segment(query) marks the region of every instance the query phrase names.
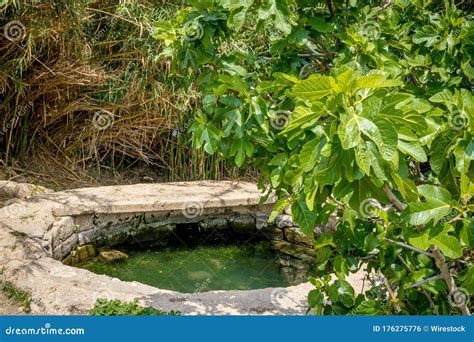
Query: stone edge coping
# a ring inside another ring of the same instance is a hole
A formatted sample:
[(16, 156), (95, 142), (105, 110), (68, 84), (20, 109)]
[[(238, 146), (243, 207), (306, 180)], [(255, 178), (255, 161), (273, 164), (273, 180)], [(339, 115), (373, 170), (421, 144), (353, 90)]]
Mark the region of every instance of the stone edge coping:
[(196, 182), (141, 184), (76, 189), (55, 193), (42, 195), (39, 197), (58, 203), (52, 209), (52, 215), (57, 216), (77, 216), (94, 213), (100, 213), (104, 214), (160, 212), (186, 210), (189, 206), (196, 210), (213, 209), (243, 206), (258, 206), (264, 204), (270, 205), (276, 202), (275, 196), (271, 195), (265, 202), (261, 204), (262, 193), (254, 183), (246, 182), (222, 181), (196, 181)]

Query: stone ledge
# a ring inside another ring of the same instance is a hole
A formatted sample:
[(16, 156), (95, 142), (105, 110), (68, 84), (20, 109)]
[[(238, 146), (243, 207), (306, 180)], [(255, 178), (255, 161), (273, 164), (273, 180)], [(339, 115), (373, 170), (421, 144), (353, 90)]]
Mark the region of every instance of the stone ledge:
[[(120, 186), (110, 186), (70, 190), (45, 196), (43, 198), (63, 204), (59, 207), (53, 208), (53, 216), (76, 216), (94, 213), (106, 213), (111, 214), (118, 213), (175, 211), (184, 210), (201, 210), (209, 208), (218, 208), (244, 206), (259, 206), (262, 194), (255, 184), (246, 182), (237, 182), (225, 181), (221, 182), (207, 181), (192, 182), (124, 185)], [(266, 203), (271, 204), (275, 202), (275, 198), (270, 198)]]

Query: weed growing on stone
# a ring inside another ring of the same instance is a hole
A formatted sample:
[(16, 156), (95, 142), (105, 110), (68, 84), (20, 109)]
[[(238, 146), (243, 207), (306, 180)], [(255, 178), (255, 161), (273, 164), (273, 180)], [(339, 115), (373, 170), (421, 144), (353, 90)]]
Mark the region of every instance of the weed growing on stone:
[(17, 287), (13, 283), (6, 281), (1, 283), (1, 292), (7, 296), (7, 298), (23, 308), (26, 313), (31, 312), (31, 296), (28, 292)]
[(174, 316), (182, 314), (178, 311), (164, 311), (151, 307), (146, 307), (140, 306), (137, 300), (130, 302), (123, 302), (119, 300), (114, 300), (98, 299), (93, 307), (88, 314), (95, 316)]

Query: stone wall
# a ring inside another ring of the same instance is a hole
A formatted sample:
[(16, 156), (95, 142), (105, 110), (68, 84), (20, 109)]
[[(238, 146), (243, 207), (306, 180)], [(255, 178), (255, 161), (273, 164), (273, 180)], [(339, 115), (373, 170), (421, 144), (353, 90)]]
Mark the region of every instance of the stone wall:
[(187, 231), (197, 239), (208, 240), (208, 236), (217, 231), (219, 236), (224, 237), (225, 242), (230, 242), (241, 239), (247, 241), (251, 239), (268, 241), (270, 248), (276, 251), (278, 259), (290, 279), (303, 277), (294, 283), (306, 280), (304, 275), (314, 262), (314, 252), (311, 239), (305, 236), (291, 219), (290, 215), (279, 215), (274, 224), (268, 224), (269, 207), (259, 207), (258, 211), (243, 207), (205, 213), (197, 217), (189, 218), (184, 216), (182, 212), (169, 212), (158, 215), (152, 213), (114, 214), (91, 214), (62, 218), (54, 223), (48, 240), (52, 242), (49, 248), (52, 253), (52, 257), (69, 265), (84, 261), (97, 255), (97, 249), (104, 247), (112, 247), (122, 244), (150, 244), (164, 246), (173, 241), (183, 225), (189, 226)]

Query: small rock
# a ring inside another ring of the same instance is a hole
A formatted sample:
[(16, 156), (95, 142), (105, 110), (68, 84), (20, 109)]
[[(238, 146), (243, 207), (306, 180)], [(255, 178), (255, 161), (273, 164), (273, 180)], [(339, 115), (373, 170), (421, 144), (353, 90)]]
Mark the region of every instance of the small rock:
[(216, 217), (218, 218), (213, 218), (205, 219), (204, 221), (200, 222), (199, 223), (199, 228), (206, 230), (211, 229), (209, 230), (220, 229), (226, 229), (228, 228), (227, 221), (224, 217)]
[(284, 229), (285, 239), (289, 242), (302, 245), (305, 245), (312, 248), (313, 244), (310, 238), (309, 238), (298, 228), (290, 227), (288, 227)]
[(107, 262), (111, 262), (128, 259), (128, 255), (120, 251), (116, 250), (104, 250), (100, 251), (100, 257), (103, 261)]
[(89, 257), (93, 258), (93, 257), (97, 256), (97, 251), (94, 245), (93, 244), (90, 244), (86, 245), (86, 246)]
[(88, 251), (88, 249), (86, 245), (85, 245), (77, 248), (77, 255), (80, 261), (83, 262), (89, 260), (90, 258)]
[(275, 227), (270, 226), (262, 229), (261, 228), (261, 232), (267, 239), (272, 240), (283, 240), (284, 238), (283, 230), (280, 229)]
[(65, 257), (62, 261), (63, 264), (71, 266), (72, 264), (72, 257), (70, 253), (69, 255)]
[(263, 213), (257, 213), (256, 216), (256, 227), (258, 230), (263, 229), (268, 227), (268, 220), (269, 216), (267, 214)]
[(291, 216), (289, 215), (281, 214), (277, 216), (275, 222), (278, 228), (282, 228), (291, 227), (295, 226), (295, 223), (293, 221)]
[(276, 250), (296, 258), (306, 261), (310, 262), (314, 262), (316, 253), (314, 249), (294, 244), (284, 241), (272, 241), (271, 246), (272, 249)]
[(235, 216), (231, 216), (229, 219), (229, 224), (232, 230), (238, 234), (245, 235), (251, 235), (255, 234), (256, 230), (256, 225), (255, 218), (249, 215), (237, 215)]

